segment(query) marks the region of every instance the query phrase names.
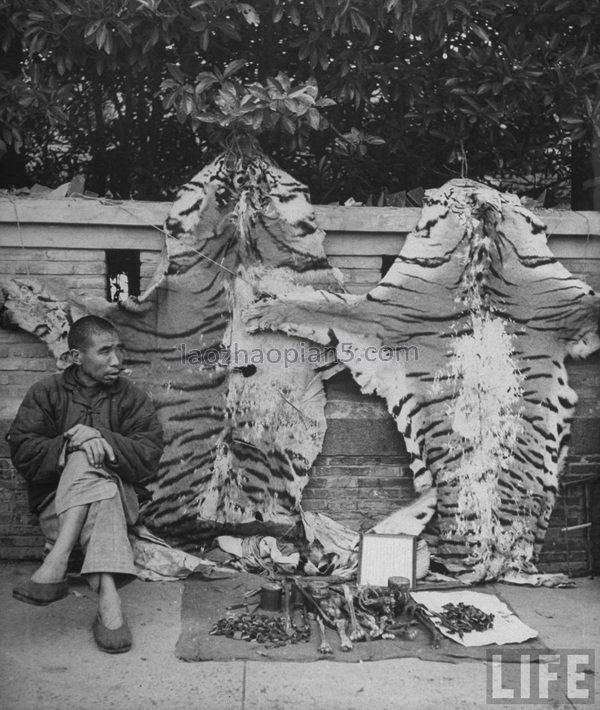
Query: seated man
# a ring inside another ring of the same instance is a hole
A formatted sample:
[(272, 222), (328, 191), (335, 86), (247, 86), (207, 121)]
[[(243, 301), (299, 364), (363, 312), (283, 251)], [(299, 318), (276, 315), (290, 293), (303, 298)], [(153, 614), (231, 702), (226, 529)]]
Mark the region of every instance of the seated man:
[(139, 502), (150, 497), (143, 484), (155, 477), (162, 450), (162, 432), (152, 402), (141, 390), (119, 375), (123, 368), (122, 346), (113, 324), (97, 316), (85, 316), (74, 323), (67, 337), (73, 364), (62, 373), (42, 379), (28, 391), (7, 436), (15, 469), (26, 479), (30, 508), (38, 517), (43, 533), (53, 544), (43, 563), (28, 581), (12, 590), (16, 599), (30, 604), (45, 605), (68, 596), (66, 573), (70, 553), (79, 539), (84, 553), (82, 574), (99, 597), (98, 611), (93, 625), (94, 639), (101, 650), (111, 653), (128, 652), (132, 643), (131, 633), (123, 615), (117, 588), (135, 576), (132, 551), (126, 528), (137, 520)]

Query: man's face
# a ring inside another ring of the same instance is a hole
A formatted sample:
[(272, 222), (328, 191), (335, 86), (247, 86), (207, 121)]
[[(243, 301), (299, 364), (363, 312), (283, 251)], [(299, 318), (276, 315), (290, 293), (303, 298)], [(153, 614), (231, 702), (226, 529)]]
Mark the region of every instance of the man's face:
[(80, 367), (80, 375), (87, 385), (98, 384), (108, 385), (114, 383), (123, 367), (123, 346), (117, 333), (104, 332), (89, 335), (86, 348), (72, 350), (73, 361)]

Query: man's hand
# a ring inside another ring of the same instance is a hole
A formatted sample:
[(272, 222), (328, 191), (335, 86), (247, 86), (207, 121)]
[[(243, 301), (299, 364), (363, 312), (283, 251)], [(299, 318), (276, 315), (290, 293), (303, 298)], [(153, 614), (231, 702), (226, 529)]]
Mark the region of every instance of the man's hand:
[(89, 464), (95, 467), (100, 467), (103, 463), (106, 456), (110, 463), (114, 463), (116, 459), (113, 448), (110, 445), (106, 440), (100, 437), (95, 437), (83, 442), (78, 448), (86, 454)]
[(76, 424), (65, 432), (64, 436), (70, 441), (71, 448), (78, 449), (86, 442), (92, 439), (101, 437), (100, 432), (92, 427), (81, 424)]

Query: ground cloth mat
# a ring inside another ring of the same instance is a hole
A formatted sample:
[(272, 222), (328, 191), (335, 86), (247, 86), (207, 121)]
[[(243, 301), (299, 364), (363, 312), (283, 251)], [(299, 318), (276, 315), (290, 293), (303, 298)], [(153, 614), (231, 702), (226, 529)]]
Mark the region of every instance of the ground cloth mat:
[[(304, 661), (327, 660), (351, 662), (380, 660), (405, 657), (415, 657), (425, 660), (455, 662), (470, 660), (485, 660), (489, 649), (546, 649), (545, 645), (537, 638), (522, 644), (465, 648), (444, 637), (438, 650), (430, 648), (430, 633), (419, 627), (417, 638), (411, 641), (400, 639), (356, 642), (352, 651), (343, 653), (339, 649), (339, 639), (333, 629), (327, 629), (327, 638), (334, 651), (334, 656), (321, 656), (318, 652), (319, 639), (316, 624), (311, 624), (312, 634), (309, 641), (275, 648), (267, 648), (262, 644), (208, 634), (218, 620), (226, 615), (226, 607), (240, 603), (244, 593), (261, 586), (265, 581), (264, 577), (245, 573), (209, 576), (195, 572), (185, 581), (182, 605), (182, 630), (176, 646), (176, 657), (186, 661), (264, 660), (283, 661)], [(258, 608), (257, 613), (267, 613)], [(239, 614), (244, 609), (233, 612)]]

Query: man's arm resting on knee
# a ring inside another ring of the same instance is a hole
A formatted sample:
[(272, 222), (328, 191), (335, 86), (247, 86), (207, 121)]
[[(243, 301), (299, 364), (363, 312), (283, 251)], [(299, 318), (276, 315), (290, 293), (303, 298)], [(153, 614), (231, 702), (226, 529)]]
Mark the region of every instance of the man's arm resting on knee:
[(65, 432), (64, 436), (68, 443), (67, 453), (69, 454), (75, 451), (83, 451), (86, 455), (88, 462), (91, 466), (99, 467), (105, 463), (114, 464), (116, 460), (114, 451), (110, 445), (102, 436), (98, 430), (92, 427), (81, 424), (76, 424)]
[(95, 428), (81, 424), (76, 424), (65, 432), (64, 436), (69, 440), (69, 449), (76, 450), (85, 442), (95, 438), (100, 438), (101, 436), (100, 432)]
[(108, 442), (101, 437), (95, 437), (85, 441), (79, 447), (70, 447), (68, 452), (78, 451), (82, 451), (86, 456), (90, 466), (99, 467), (105, 465), (109, 466), (116, 463), (116, 459), (114, 451)]

